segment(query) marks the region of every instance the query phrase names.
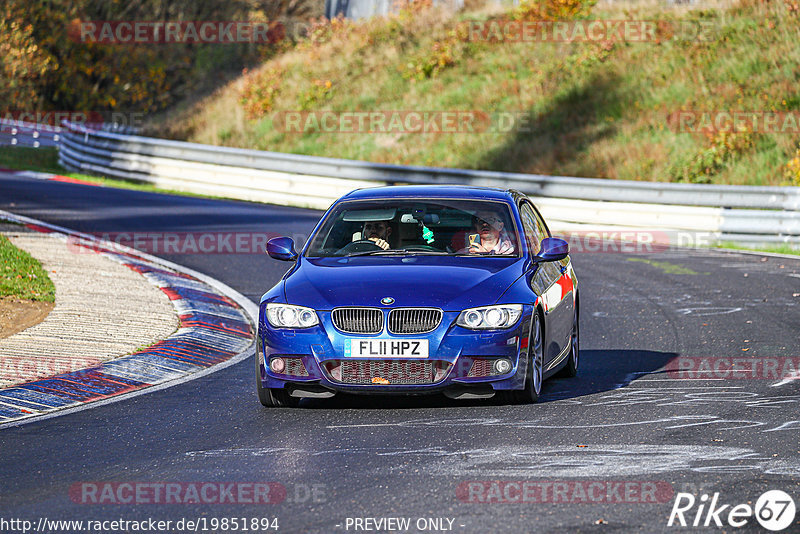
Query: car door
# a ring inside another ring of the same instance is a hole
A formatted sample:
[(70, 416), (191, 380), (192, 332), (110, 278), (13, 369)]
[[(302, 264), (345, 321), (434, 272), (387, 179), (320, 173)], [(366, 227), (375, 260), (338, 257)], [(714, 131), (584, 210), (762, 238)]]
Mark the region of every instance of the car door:
[[(544, 262), (539, 264), (531, 280), (532, 289), (541, 296), (545, 320), (544, 369), (549, 369), (561, 362), (569, 345), (572, 323), (572, 316), (574, 304), (570, 274), (569, 258), (556, 262)], [(532, 255), (538, 252), (542, 238), (550, 237), (549, 231), (531, 203), (524, 199), (520, 204), (520, 215), (526, 240)]]

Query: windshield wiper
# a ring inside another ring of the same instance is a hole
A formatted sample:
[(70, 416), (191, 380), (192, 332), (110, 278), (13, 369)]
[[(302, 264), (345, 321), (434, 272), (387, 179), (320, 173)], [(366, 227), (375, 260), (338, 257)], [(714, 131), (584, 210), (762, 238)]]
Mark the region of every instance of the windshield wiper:
[(402, 249), (390, 249), (388, 250), (374, 250), (358, 252), (347, 254), (343, 257), (352, 257), (374, 255), (391, 255), (406, 254), (406, 251)]
[(420, 254), (443, 255), (449, 255), (449, 253), (444, 251), (414, 250), (415, 249), (390, 249), (386, 250), (372, 250), (348, 254), (343, 257), (352, 257), (372, 255), (409, 255)]

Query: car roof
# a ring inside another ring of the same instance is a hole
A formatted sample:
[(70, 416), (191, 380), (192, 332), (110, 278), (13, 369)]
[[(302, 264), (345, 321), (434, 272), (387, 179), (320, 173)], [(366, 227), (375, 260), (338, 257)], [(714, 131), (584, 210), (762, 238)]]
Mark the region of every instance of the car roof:
[(514, 197), (513, 191), (496, 188), (459, 185), (405, 185), (403, 186), (382, 186), (358, 189), (347, 194), (340, 200), (355, 200), (416, 197), (425, 198), (448, 198), (492, 200), (499, 200), (513, 203)]

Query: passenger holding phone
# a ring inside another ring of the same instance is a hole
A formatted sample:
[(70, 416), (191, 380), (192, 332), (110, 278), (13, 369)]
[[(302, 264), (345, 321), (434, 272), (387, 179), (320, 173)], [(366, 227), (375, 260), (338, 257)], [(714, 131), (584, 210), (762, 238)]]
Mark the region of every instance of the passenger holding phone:
[(479, 211), (473, 217), (473, 228), (477, 233), (468, 234), (468, 252), (471, 254), (513, 254), (515, 251), (514, 245), (504, 230), (504, 222), (497, 214), (490, 211)]

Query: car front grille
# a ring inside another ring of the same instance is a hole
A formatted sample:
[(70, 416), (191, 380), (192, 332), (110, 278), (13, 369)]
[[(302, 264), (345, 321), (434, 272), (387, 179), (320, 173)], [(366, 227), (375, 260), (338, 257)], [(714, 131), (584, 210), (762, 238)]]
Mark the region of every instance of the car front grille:
[(286, 362), (286, 368), (283, 374), (294, 376), (302, 376), (304, 377), (309, 376), (308, 372), (301, 358), (285, 358)]
[(388, 327), (390, 333), (397, 334), (414, 334), (430, 332), (438, 327), (442, 319), (443, 314), (441, 310), (433, 308), (400, 308), (391, 310), (389, 314)]
[(471, 378), (476, 377), (487, 377), (493, 375), (493, 369), (492, 360), (483, 358), (479, 359), (475, 359), (467, 376)]
[(332, 315), (332, 320), (335, 327), (339, 330), (346, 333), (367, 334), (375, 334), (381, 332), (383, 327), (383, 314), (382, 310), (375, 308), (338, 308), (333, 310)]
[(428, 360), (407, 360), (342, 360), (332, 363), (328, 368), (335, 380), (347, 384), (374, 385), (414, 385), (434, 383), (437, 377), (434, 361)]

